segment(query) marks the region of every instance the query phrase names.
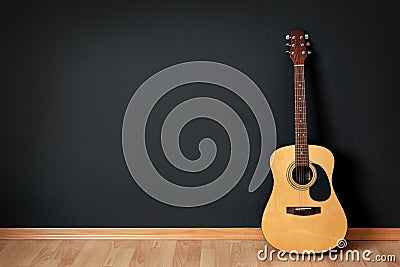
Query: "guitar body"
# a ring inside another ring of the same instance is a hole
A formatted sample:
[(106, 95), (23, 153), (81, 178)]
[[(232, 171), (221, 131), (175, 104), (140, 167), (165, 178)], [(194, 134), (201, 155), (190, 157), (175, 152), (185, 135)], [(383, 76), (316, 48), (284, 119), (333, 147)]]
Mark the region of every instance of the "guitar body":
[[(344, 238), (347, 230), (347, 222), (345, 214), (337, 198), (332, 186), (332, 175), (334, 164), (334, 158), (331, 152), (324, 147), (312, 145), (308, 145), (308, 153), (310, 164), (314, 169), (313, 174), (315, 180), (307, 185), (300, 189), (294, 187), (290, 180), (291, 173), (295, 160), (295, 145), (283, 147), (277, 150), (272, 154), (270, 162), (274, 181), (273, 189), (269, 200), (262, 217), (262, 230), (265, 237), (270, 244), (275, 248), (289, 252), (295, 250), (300, 253), (306, 250), (312, 250), (318, 252), (335, 248), (338, 240)], [(330, 193), (327, 199), (318, 202), (310, 197), (310, 188), (315, 185), (318, 179), (327, 179), (327, 184), (329, 187)], [(303, 207), (321, 208), (313, 214), (309, 215), (303, 214), (313, 212), (300, 209)], [(299, 214), (295, 214), (288, 212), (288, 208), (292, 208), (300, 207)], [(313, 167), (318, 165), (318, 169)]]

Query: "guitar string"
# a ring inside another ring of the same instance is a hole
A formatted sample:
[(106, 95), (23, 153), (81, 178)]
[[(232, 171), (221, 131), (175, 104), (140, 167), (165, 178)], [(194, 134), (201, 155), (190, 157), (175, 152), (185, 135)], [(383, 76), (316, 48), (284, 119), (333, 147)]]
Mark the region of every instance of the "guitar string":
[[(298, 161), (299, 154), (299, 147), (300, 137), (299, 130), (297, 126), (297, 122), (298, 118), (301, 114), (300, 112), (295, 118), (296, 141), (295, 144), (295, 154), (296, 182), (300, 184), (301, 183), (300, 170), (300, 165)], [(295, 82), (294, 86), (295, 90), (295, 106), (298, 111), (300, 110), (299, 107), (298, 94), (299, 96), (298, 88), (297, 90), (299, 79), (298, 75), (299, 69), (298, 71), (299, 66), (295, 66)], [(298, 205), (300, 206), (301, 204), (301, 194), (300, 190), (298, 191), (299, 197)]]
[[(296, 179), (296, 183), (297, 183), (301, 184), (301, 167), (299, 163), (299, 144), (301, 139), (298, 126), (298, 122), (300, 115), (301, 117), (301, 112), (296, 115), (295, 113), (295, 133), (296, 137), (295, 148), (295, 159)], [(300, 66), (295, 66), (295, 80), (294, 88), (295, 90), (295, 111), (299, 112), (300, 110), (300, 101), (298, 101), (299, 94), (298, 85), (300, 81), (299, 80), (299, 70)], [(301, 206), (302, 201), (301, 197), (301, 193), (299, 189), (298, 194), (298, 206)]]
[[(298, 84), (301, 84), (300, 92), (301, 100), (300, 105), (302, 110), (301, 117), (301, 121), (303, 121), (304, 117), (304, 110), (303, 106), (304, 98), (303, 90), (304, 92), (303, 81), (303, 74), (302, 76), (303, 70), (303, 66), (300, 66), (299, 70), (300, 70), (299, 74), (300, 78), (300, 83)], [(300, 150), (300, 160), (303, 161), (303, 152), (302, 154), (303, 148), (303, 142), (304, 137), (302, 135), (304, 134), (301, 134), (300, 139), (301, 137), (300, 142), (301, 145)], [(303, 186), (304, 184), (304, 173), (305, 167), (303, 166), (300, 167), (301, 173), (301, 182)], [(304, 195), (302, 191), (301, 194), (303, 197), (304, 198)], [(301, 203), (303, 207), (304, 204), (305, 203)], [(304, 202), (304, 199), (303, 200), (302, 202)]]
[[(302, 84), (301, 88), (300, 89), (300, 94), (301, 98), (302, 98), (300, 103), (302, 111), (301, 115), (301, 119), (303, 122), (304, 117), (304, 113), (303, 104), (304, 100), (303, 87), (303, 80), (302, 71), (303, 66), (300, 66), (300, 74), (299, 72), (300, 79), (300, 83), (298, 84)], [(301, 143), (300, 152), (300, 160), (303, 161), (303, 155), (302, 150), (303, 152), (303, 141), (304, 137), (302, 135), (304, 134), (301, 134), (300, 145)], [(303, 186), (304, 184), (304, 172), (305, 168), (302, 162), (301, 171), (301, 182)], [(301, 193), (304, 199), (303, 191)], [(302, 206), (304, 206), (304, 203), (301, 202)], [(303, 202), (304, 202), (304, 200), (303, 198)], [(301, 125), (302, 127), (302, 124)]]
[[(304, 109), (305, 103), (305, 90), (304, 71), (304, 65), (300, 67), (300, 71), (299, 76), (300, 74), (301, 84), (300, 93), (302, 99), (301, 103), (300, 101), (302, 111), (301, 116), (301, 125), (302, 127), (305, 121), (305, 113)], [(300, 158), (302, 162), (304, 159), (304, 154), (303, 152), (305, 144), (305, 140), (306, 136), (302, 136), (305, 134), (302, 134), (301, 139), (301, 146), (300, 148), (301, 156)], [(302, 184), (304, 185), (306, 181), (305, 180), (305, 174), (306, 168), (307, 167), (303, 166), (301, 168), (301, 174)], [(304, 192), (301, 192), (301, 193), (304, 199)], [(307, 164), (305, 163), (301, 165), (303, 165)], [(305, 131), (307, 130), (305, 127)]]
[[(299, 173), (297, 163), (297, 144), (299, 140), (298, 139), (298, 130), (296, 125), (296, 121), (297, 117), (296, 112), (295, 114), (295, 163), (296, 181), (294, 182), (298, 183), (299, 181)], [(294, 98), (295, 106), (295, 111), (300, 109), (298, 107), (297, 97), (297, 93), (296, 86), (298, 81), (297, 80), (297, 66), (294, 66), (294, 81), (295, 99)], [(300, 198), (301, 196), (299, 191), (298, 194), (298, 205), (300, 205), (301, 200)]]
[[(295, 95), (294, 102), (295, 110), (297, 109), (296, 94), (296, 78), (296, 66), (294, 66), (294, 85)], [(296, 158), (296, 145), (295, 147), (295, 151), (294, 155), (295, 157), (295, 170), (294, 168), (296, 175), (295, 173), (296, 177), (295, 182), (297, 182), (298, 174)], [(296, 142), (296, 134), (297, 136), (296, 127), (296, 123), (295, 126), (295, 144)], [(298, 198), (298, 202), (300, 202), (300, 195), (298, 195), (297, 198)], [(295, 115), (295, 123), (296, 121), (296, 113)]]
[[(303, 183), (307, 183), (306, 176), (311, 175), (311, 171), (309, 168), (309, 163), (308, 142), (307, 124), (306, 111), (306, 96), (305, 75), (305, 68), (303, 65), (301, 74), (302, 80), (302, 89), (303, 107), (302, 105), (303, 115), (302, 120), (305, 131), (305, 135), (303, 139), (303, 145), (302, 143), (303, 152), (305, 159), (304, 165), (305, 164), (306, 165), (304, 168), (303, 179)], [(304, 192), (304, 196), (306, 194), (307, 190)], [(309, 172), (308, 174), (306, 173)]]
[[(305, 101), (305, 81), (304, 72), (304, 68), (303, 66), (302, 79), (302, 89), (303, 109), (303, 117), (302, 122), (303, 120), (303, 125), (305, 125), (305, 115), (304, 111)], [(306, 181), (306, 174), (307, 166), (303, 167), (303, 182), (305, 185)], [(304, 152), (306, 140), (306, 135), (303, 139), (303, 140), (302, 152), (304, 156), (305, 158)], [(306, 128), (305, 126), (305, 130), (307, 130)], [(307, 164), (306, 162), (303, 164)]]
[[(295, 145), (295, 158), (296, 178), (296, 182), (298, 182), (303, 186), (306, 182), (306, 177), (308, 169), (308, 162), (302, 162), (307, 161), (308, 149), (307, 150), (307, 155), (302, 152), (308, 147), (305, 147), (307, 139), (306, 132), (300, 132), (299, 128), (300, 129), (306, 129), (305, 111), (305, 87), (304, 70), (304, 66), (295, 66), (295, 96), (295, 129), (297, 130), (296, 137), (297, 141)], [(302, 192), (299, 191), (299, 200), (300, 207), (304, 201), (302, 196)], [(301, 102), (297, 100), (297, 97), (300, 97)], [(304, 125), (305, 127), (299, 127)]]
[[(299, 171), (299, 175), (298, 180), (299, 178), (299, 183), (301, 184), (303, 183), (302, 178), (302, 167), (300, 163), (300, 149), (299, 144), (301, 143), (301, 139), (302, 137), (300, 131), (300, 127), (298, 127), (298, 137), (297, 158), (299, 162), (299, 167), (298, 165)], [(296, 92), (298, 97), (301, 95), (299, 91), (299, 84), (301, 81), (300, 73), (301, 66), (297, 67), (297, 83), (295, 84), (295, 88), (297, 88)], [(302, 204), (302, 193), (299, 189), (300, 199), (300, 206), (304, 206)], [(298, 101), (299, 101), (297, 106), (300, 110), (301, 106), (301, 102), (299, 97), (297, 100)], [(299, 117), (303, 116), (301, 112)], [(299, 118), (296, 119), (299, 120)]]

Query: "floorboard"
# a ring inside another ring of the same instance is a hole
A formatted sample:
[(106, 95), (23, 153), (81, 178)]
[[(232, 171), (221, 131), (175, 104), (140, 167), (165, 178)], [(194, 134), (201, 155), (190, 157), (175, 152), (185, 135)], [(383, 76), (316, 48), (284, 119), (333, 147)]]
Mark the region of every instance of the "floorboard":
[[(319, 260), (319, 255), (314, 260), (303, 259), (299, 255), (299, 260), (295, 261), (295, 255), (291, 259), (287, 254), (283, 256), (288, 262), (279, 260), (276, 253), (272, 254), (272, 262), (269, 257), (263, 261), (259, 260), (257, 256), (258, 251), (268, 246), (268, 253), (273, 249), (264, 241), (254, 240), (135, 240), (1, 240), (0, 245), (0, 267), (17, 266), (21, 267), (34, 266), (81, 266), (89, 267), (134, 266), (167, 266), (192, 267), (196, 266), (205, 267), (219, 266), (223, 267), (234, 266), (364, 266), (400, 266), (400, 241), (349, 241), (347, 247), (340, 253), (332, 254), (331, 259), (328, 254), (323, 256), (323, 260)], [(346, 260), (346, 253), (350, 250), (360, 250), (360, 261), (353, 261), (350, 253), (348, 262)], [(362, 260), (362, 252), (371, 249), (370, 261)], [(386, 258), (386, 262), (380, 262), (374, 261), (377, 254)], [(341, 254), (343, 260), (340, 260)], [(333, 260), (336, 255), (337, 259)]]

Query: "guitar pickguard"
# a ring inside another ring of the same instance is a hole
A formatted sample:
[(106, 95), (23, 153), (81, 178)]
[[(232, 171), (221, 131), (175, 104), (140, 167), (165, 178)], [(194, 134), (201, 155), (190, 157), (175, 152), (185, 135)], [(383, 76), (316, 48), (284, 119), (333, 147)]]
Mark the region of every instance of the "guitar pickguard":
[(328, 177), (325, 171), (321, 166), (317, 164), (313, 164), (317, 174), (317, 178), (313, 185), (310, 187), (309, 192), (310, 197), (315, 201), (324, 201), (328, 199), (330, 197), (331, 193), (331, 188)]

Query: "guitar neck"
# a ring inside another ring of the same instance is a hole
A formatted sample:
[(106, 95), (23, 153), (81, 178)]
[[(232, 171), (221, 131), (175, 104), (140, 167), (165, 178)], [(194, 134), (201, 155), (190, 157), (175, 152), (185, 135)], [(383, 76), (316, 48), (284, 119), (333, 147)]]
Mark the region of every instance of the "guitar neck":
[(307, 137), (306, 105), (305, 91), (304, 68), (304, 64), (294, 64), (294, 80), (295, 102), (295, 162), (296, 166), (308, 166), (309, 164), (308, 146)]

